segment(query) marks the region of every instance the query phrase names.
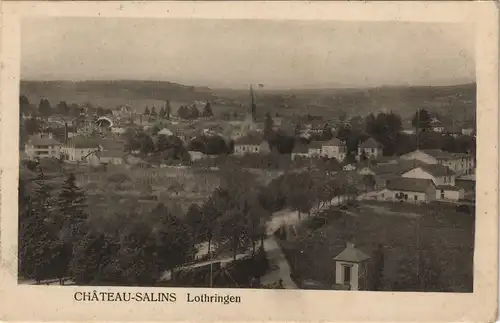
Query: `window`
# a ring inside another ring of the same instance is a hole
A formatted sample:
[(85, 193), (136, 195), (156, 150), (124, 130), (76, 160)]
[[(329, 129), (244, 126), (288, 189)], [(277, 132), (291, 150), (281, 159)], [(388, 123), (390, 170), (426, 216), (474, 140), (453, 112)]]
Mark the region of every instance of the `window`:
[(444, 190), (441, 190), (441, 199), (444, 199), (445, 195)]
[(343, 265), (343, 280), (345, 284), (350, 284), (351, 282), (351, 266), (349, 266), (345, 265), (344, 267)]
[(382, 199), (383, 198), (385, 197), (383, 192), (381, 195)]
[(418, 195), (414, 195), (414, 200), (417, 201), (418, 199)]
[(404, 194), (405, 201), (406, 200), (408, 199), (408, 194)]
[(445, 176), (444, 179), (444, 183), (447, 183), (447, 176)]

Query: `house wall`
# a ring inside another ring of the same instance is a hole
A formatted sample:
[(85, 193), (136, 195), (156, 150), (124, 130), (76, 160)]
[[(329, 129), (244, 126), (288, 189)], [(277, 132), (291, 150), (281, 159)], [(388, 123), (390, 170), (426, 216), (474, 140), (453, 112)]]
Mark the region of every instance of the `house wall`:
[[(383, 199), (395, 201), (401, 201), (411, 203), (428, 202), (434, 199), (435, 191), (436, 190), (429, 191), (424, 193), (424, 192), (399, 191), (395, 190), (387, 190), (388, 197)], [(404, 199), (400, 200), (395, 196), (401, 193), (408, 197), (406, 198), (408, 199)]]
[(67, 155), (68, 161), (77, 162), (75, 161), (80, 161), (89, 154), (97, 150), (97, 148), (83, 148), (65, 147), (61, 147), (61, 152)]
[(358, 290), (359, 288), (359, 264), (357, 263), (344, 262), (340, 261), (336, 261), (335, 275), (336, 283), (337, 284), (344, 284), (344, 273), (343, 266), (351, 266), (351, 281), (350, 279), (351, 290)]
[(342, 148), (338, 146), (322, 146), (321, 151), (321, 155), (324, 157), (330, 158), (334, 158), (340, 161), (341, 162), (345, 159), (346, 155), (340, 148)]
[(308, 153), (310, 157), (319, 157), (321, 154), (321, 148), (309, 148)]
[(359, 159), (363, 154), (369, 159), (376, 159), (382, 157), (383, 153), (381, 148), (358, 148), (358, 155)]
[(453, 175), (447, 176), (435, 177), (422, 169), (422, 168), (418, 167), (418, 168), (413, 169), (403, 174), (402, 173), (402, 177), (407, 178), (428, 179), (432, 180), (436, 186), (442, 185), (453, 186), (455, 185), (455, 176)]
[(448, 200), (457, 201), (464, 198), (464, 189), (461, 188), (460, 190), (446, 190), (437, 189), (436, 192), (436, 199), (441, 200)]
[(293, 160), (297, 158), (301, 158), (299, 157), (305, 158), (309, 157), (309, 154), (307, 153), (292, 153), (291, 155), (291, 159)]
[(61, 146), (57, 145), (41, 146), (30, 144), (26, 144), (25, 147), (25, 152), (29, 159), (42, 158), (59, 158), (60, 156), (60, 152)]
[(258, 145), (235, 145), (234, 149), (234, 153), (239, 155), (243, 155), (247, 153), (258, 153), (260, 149)]

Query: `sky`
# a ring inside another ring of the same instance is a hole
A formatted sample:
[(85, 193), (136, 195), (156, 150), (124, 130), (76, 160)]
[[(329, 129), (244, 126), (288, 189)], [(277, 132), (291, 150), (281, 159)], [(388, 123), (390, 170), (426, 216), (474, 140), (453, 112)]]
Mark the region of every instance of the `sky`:
[(296, 88), (361, 87), (389, 85), (444, 85), (474, 82), (475, 76), (473, 27), (464, 24), (375, 22), (300, 21), (153, 19), (123, 18), (45, 18), (29, 18), (23, 21), (21, 39), (21, 79), (29, 80), (157, 80), (215, 88), (247, 88), (249, 84), (264, 84), (266, 88)]

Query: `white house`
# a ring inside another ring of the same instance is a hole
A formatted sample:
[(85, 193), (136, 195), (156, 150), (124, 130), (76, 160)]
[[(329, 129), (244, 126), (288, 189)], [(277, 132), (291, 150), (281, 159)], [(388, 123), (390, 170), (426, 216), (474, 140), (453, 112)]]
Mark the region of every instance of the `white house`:
[(59, 158), (61, 154), (61, 145), (58, 141), (53, 138), (52, 134), (40, 134), (30, 137), (30, 138), (25, 145), (25, 153), (29, 159), (44, 158)]
[(100, 144), (95, 140), (88, 138), (77, 136), (69, 139), (61, 148), (61, 153), (64, 160), (71, 162), (78, 162), (83, 160), (91, 154), (100, 150)]
[(380, 191), (377, 197), (378, 200), (398, 201), (412, 203), (424, 203), (432, 201), (436, 199), (436, 187), (431, 179), (426, 179), (404, 178), (400, 177), (389, 180), (386, 188)]
[(262, 136), (251, 134), (240, 138), (235, 141), (234, 146), (234, 154), (239, 155), (251, 154), (268, 153), (270, 152), (270, 147), (267, 141), (263, 140)]
[(452, 186), (442, 185), (443, 186), (438, 186), (436, 190), (436, 199), (439, 200), (446, 200), (457, 201), (464, 198), (465, 192), (464, 188), (456, 186)]
[(309, 157), (309, 149), (307, 145), (296, 144), (293, 149), (291, 155), (291, 159), (293, 160), (297, 158), (305, 158)]
[(370, 257), (358, 248), (357, 249), (353, 243), (348, 242), (344, 250), (334, 258), (335, 262), (335, 283), (338, 285), (346, 285), (350, 287), (349, 290), (366, 290), (369, 279), (368, 274), (368, 261)]
[(457, 176), (473, 174), (475, 169), (475, 161), (472, 155), (464, 154), (452, 153), (444, 151), (437, 149), (425, 149), (421, 150), (416, 150), (401, 156), (400, 159), (416, 159), (421, 161), (427, 164), (438, 164), (443, 165), (447, 167), (454, 172)]
[(322, 144), (319, 142), (311, 142), (308, 148), (308, 153), (309, 157), (319, 157), (321, 156), (322, 148)]
[(345, 159), (347, 151), (346, 144), (337, 138), (332, 138), (332, 139), (322, 144), (321, 151), (321, 156), (327, 158), (334, 158), (341, 162)]
[(369, 139), (360, 144), (358, 148), (358, 152), (357, 159), (360, 160), (364, 157), (367, 159), (378, 159), (383, 156), (383, 145), (379, 143), (375, 140), (373, 138), (369, 138)]
[(447, 167), (439, 164), (429, 164), (416, 167), (402, 174), (401, 177), (408, 178), (425, 179), (429, 179), (433, 181), (434, 185), (439, 186), (445, 185), (446, 186), (455, 186), (455, 176), (454, 172)]

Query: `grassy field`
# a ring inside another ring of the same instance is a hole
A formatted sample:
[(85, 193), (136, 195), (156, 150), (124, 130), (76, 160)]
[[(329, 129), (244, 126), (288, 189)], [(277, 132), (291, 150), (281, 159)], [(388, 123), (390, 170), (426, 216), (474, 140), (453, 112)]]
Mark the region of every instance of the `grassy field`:
[(343, 250), (347, 240), (353, 240), (358, 248), (372, 256), (380, 243), (384, 246), (384, 261), (385, 261), (382, 290), (407, 291), (418, 291), (417, 277), (422, 273), (422, 266), (428, 271), (434, 273), (434, 281), (426, 289), (420, 285), (420, 290), (431, 291), (472, 291), (473, 256), (474, 242), (474, 216), (456, 212), (455, 208), (442, 205), (414, 205), (410, 211), (421, 215), (413, 218), (383, 215), (379, 212), (371, 212), (369, 208), (361, 208), (357, 211), (353, 210), (358, 216), (352, 216), (341, 213), (329, 212), (322, 226), (306, 224), (300, 229), (297, 240), (283, 243), (287, 256), (291, 262), (296, 275), (303, 279), (309, 279), (328, 284), (334, 283), (335, 265), (333, 258)]

